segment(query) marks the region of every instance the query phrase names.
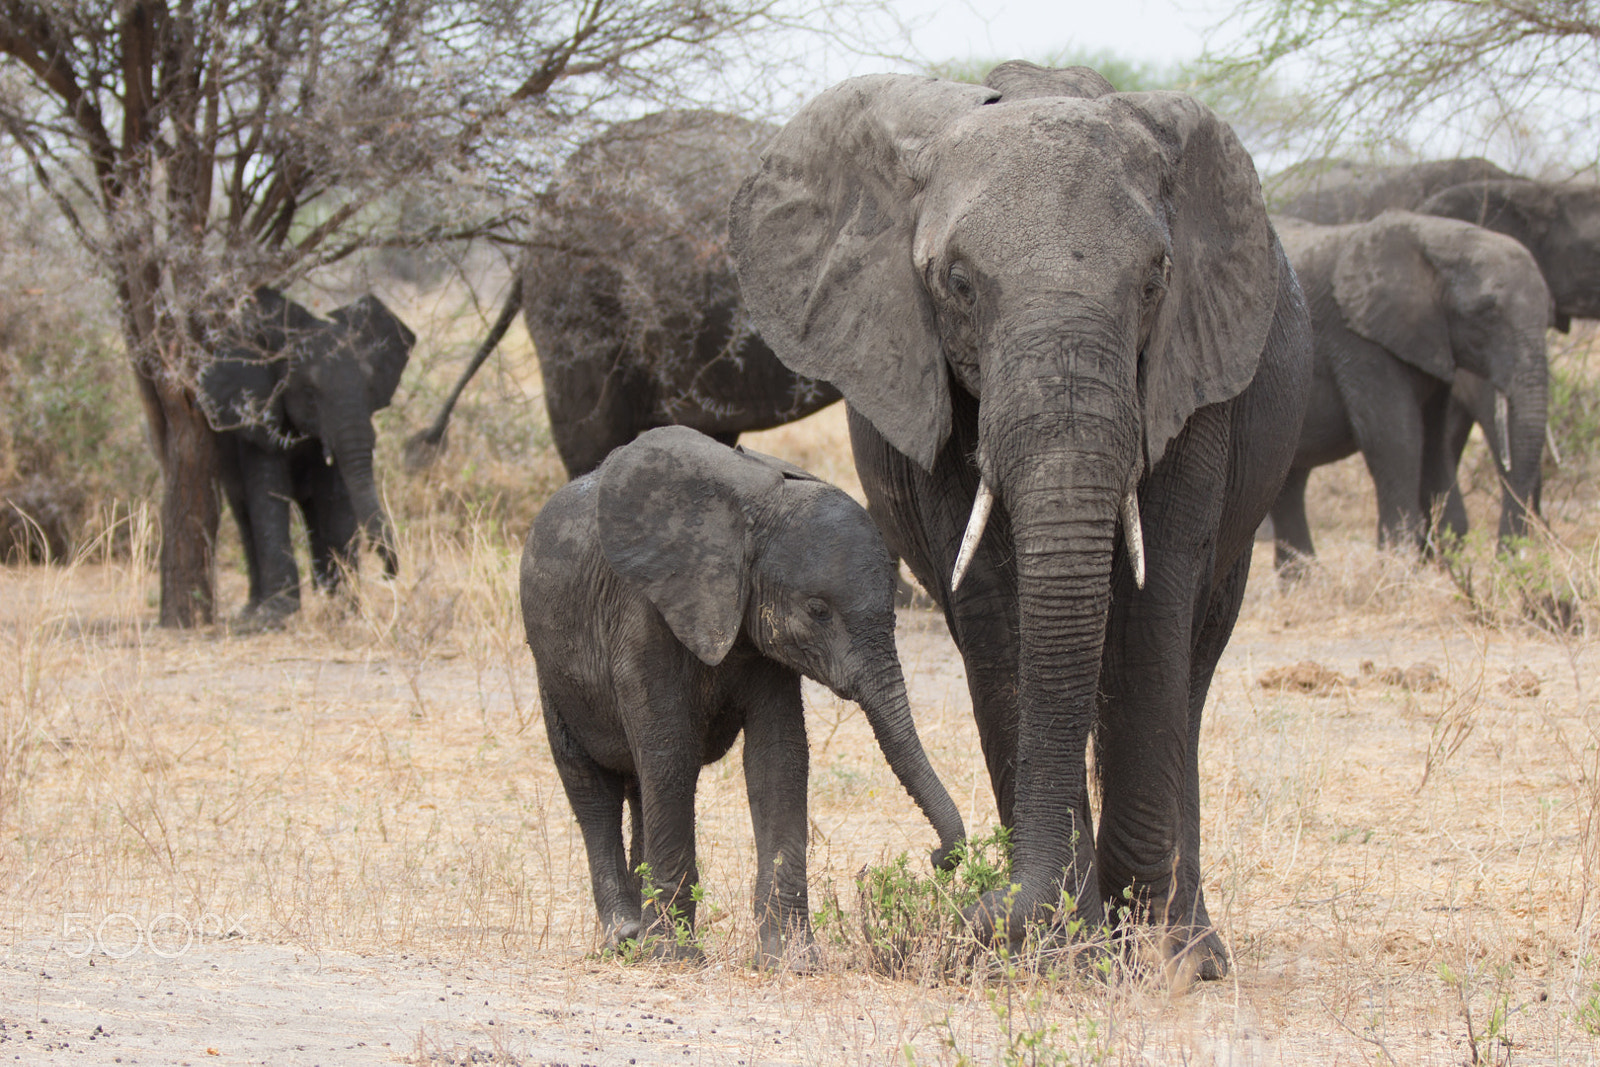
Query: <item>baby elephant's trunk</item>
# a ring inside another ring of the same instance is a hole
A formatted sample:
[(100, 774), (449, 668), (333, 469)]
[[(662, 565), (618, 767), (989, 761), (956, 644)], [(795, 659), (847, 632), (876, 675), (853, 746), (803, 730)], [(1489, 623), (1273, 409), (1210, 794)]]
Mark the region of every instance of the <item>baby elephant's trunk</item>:
[(867, 657), (874, 667), (865, 673), (855, 695), (873, 729), (875, 737), (891, 768), (937, 832), (941, 846), (932, 855), (933, 864), (940, 869), (949, 869), (955, 865), (954, 847), (966, 837), (961, 815), (928, 760), (914, 724), (902, 670), (891, 646), (886, 655), (881, 650)]

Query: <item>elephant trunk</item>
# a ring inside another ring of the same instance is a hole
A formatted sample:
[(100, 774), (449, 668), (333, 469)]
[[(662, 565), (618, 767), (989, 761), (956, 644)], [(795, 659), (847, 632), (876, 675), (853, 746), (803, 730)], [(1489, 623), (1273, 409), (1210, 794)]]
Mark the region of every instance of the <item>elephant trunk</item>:
[[(1019, 653), (1013, 847), (1014, 894), (990, 894), (971, 916), (982, 934), (997, 918), (1008, 916), (1008, 936), (1020, 939), (1027, 924), (1049, 918), (1065, 892), (1071, 895), (1077, 916), (1095, 925), (1105, 917), (1094, 866), (1094, 829), (1090, 822), (1086, 754), (1094, 719), (1119, 528), (1127, 548), (1128, 578), (1142, 578), (1136, 495), (1140, 420), (1133, 398), (1131, 344), (1093, 346), (1085, 342), (1055, 340), (1031, 366), (996, 364), (1011, 382), (1030, 382), (1027, 390), (1010, 389), (1006, 408), (980, 407), (980, 461), (1010, 519), (1018, 585)], [(1073, 338), (1073, 331), (1056, 330), (1054, 338)], [(1018, 391), (1032, 395), (1017, 404)]]
[(953, 848), (966, 837), (963, 820), (956, 806), (930, 764), (917, 732), (902, 671), (892, 648), (866, 648), (860, 660), (874, 666), (862, 674), (854, 695), (865, 714), (879, 746), (898, 779), (935, 829), (941, 843), (931, 858), (935, 867), (946, 869), (954, 865)]
[(1548, 367), (1542, 351), (1545, 341), (1542, 332), (1535, 342), (1537, 354), (1519, 361), (1509, 389), (1505, 394), (1501, 463), (1503, 484), (1501, 517), (1498, 531), (1500, 542), (1526, 535), (1528, 515), (1539, 513), (1542, 482), (1542, 460), (1546, 437), (1548, 406)]
[(344, 406), (357, 407), (352, 401), (324, 411), (324, 423), (334, 428), (324, 436), (348, 493), (357, 522), (384, 562), (386, 574), (398, 574), (398, 560), (392, 526), (382, 504), (376, 485), (373, 467), (375, 436), (369, 413), (361, 410), (343, 411)]

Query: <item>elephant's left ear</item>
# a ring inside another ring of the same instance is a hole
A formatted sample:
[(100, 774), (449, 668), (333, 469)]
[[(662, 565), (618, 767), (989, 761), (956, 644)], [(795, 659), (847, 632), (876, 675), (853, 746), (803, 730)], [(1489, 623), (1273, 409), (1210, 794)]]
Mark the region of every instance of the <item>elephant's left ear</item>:
[(751, 511), (778, 491), (784, 479), (780, 470), (717, 442), (693, 429), (676, 426), (652, 430), (613, 451), (598, 470), (597, 521), (602, 551), (613, 571), (639, 588), (662, 615), (676, 637), (703, 662), (713, 667), (722, 661), (738, 636), (750, 593), (751, 561)]
[(1126, 108), (1154, 139), (1162, 162), (1158, 196), (1166, 217), (1172, 269), (1143, 358), (1141, 383), (1147, 463), (1153, 466), (1196, 409), (1233, 398), (1248, 386), (1255, 374), (1278, 303), (1280, 256), (1252, 159), (1227, 124), (1206, 106), (1182, 92), (1125, 93), (1103, 98), (1109, 106)]
[(386, 407), (392, 400), (416, 339), (416, 335), (375, 296), (369, 294), (330, 313), (330, 318), (347, 328), (356, 358), (367, 384), (367, 398), (372, 411)]

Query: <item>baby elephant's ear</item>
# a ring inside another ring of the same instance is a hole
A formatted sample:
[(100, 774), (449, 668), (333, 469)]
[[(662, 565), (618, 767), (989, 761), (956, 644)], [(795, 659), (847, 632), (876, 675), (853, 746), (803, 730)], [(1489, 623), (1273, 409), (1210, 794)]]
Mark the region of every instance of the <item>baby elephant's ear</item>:
[(602, 550), (614, 572), (637, 585), (660, 612), (675, 635), (703, 662), (713, 667), (722, 661), (738, 636), (749, 593), (752, 552), (750, 512), (762, 499), (778, 491), (783, 480), (780, 471), (683, 426), (651, 430), (631, 443), (615, 450), (598, 471), (597, 519)]

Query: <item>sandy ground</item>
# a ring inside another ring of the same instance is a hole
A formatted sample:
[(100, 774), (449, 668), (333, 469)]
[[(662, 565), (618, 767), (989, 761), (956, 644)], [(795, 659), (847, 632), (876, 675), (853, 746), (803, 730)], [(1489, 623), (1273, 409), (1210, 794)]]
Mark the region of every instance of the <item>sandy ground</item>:
[[(555, 897), (472, 949), (418, 931), (404, 952), (286, 917), (282, 901), (216, 893), (204, 914), (130, 898), (132, 881), (117, 882), (118, 911), (51, 889), (20, 852), (49, 850), (37, 827), (8, 822), (9, 942), (0, 951), (0, 1058), (24, 1062), (352, 1064), (376, 1063), (727, 1064), (1037, 1062), (1455, 1064), (1473, 1061), (1464, 1019), (1483, 1026), (1503, 1000), (1509, 1037), (1485, 1062), (1600, 1063), (1600, 1041), (1578, 1022), (1597, 990), (1590, 918), (1573, 927), (1584, 876), (1583, 774), (1595, 740), (1579, 683), (1593, 676), (1589, 642), (1472, 627), (1454, 615), (1404, 609), (1435, 594), (1382, 587), (1367, 595), (1401, 602), (1348, 617), (1336, 601), (1303, 610), (1270, 590), (1254, 595), (1217, 677), (1205, 738), (1208, 893), (1237, 960), (1234, 977), (1181, 994), (1137, 981), (1110, 990), (1080, 982), (1028, 1008), (1047, 1042), (1026, 1059), (996, 1008), (994, 982), (895, 980), (866, 972), (841, 948), (817, 977), (756, 974), (742, 963), (737, 935), (702, 970), (626, 964), (597, 957), (581, 856), (569, 838), (556, 848)], [(393, 711), (383, 728), (437, 736), (454, 766), (446, 724), (527, 722), (531, 665), (509, 659), (503, 669), (437, 650), (415, 662), (369, 652), (308, 654), (316, 633), (187, 639), (140, 629), (136, 642), (108, 625), (99, 672), (59, 680), (67, 694), (131, 682), (143, 701), (222, 714), (241, 729), (306, 729), (305, 710), (324, 739), (344, 737), (377, 707)], [(928, 848), (931, 835), (875, 776), (864, 806), (843, 757), (865, 749), (859, 714), (813, 689), (813, 885), (846, 883), (860, 859)], [(974, 829), (993, 821), (954, 649), (933, 615), (908, 612), (899, 637), (930, 752)], [(703, 775), (702, 862), (736, 882), (750, 862), (736, 827), (744, 814), (736, 760)], [(494, 760), (517, 778), (544, 757), (536, 725)], [(441, 770), (422, 794), (463, 795)], [(864, 820), (882, 831), (866, 850), (850, 847)], [(570, 816), (555, 797), (547, 814), (570, 836)], [(1272, 671), (1299, 666), (1303, 675), (1264, 689)]]
[[(426, 517), (401, 522), (402, 579), (365, 584), (355, 608), (315, 598), (286, 632), (169, 634), (152, 627), (154, 574), (126, 561), (0, 571), (0, 1061), (169, 1064), (1027, 1064), (1600, 1064), (1600, 714), (1595, 637), (1528, 626), (1480, 567), (1476, 613), (1438, 568), (1415, 568), (1370, 549), (1371, 499), (1362, 471), (1352, 464), (1314, 498), (1324, 561), (1304, 587), (1281, 592), (1261, 551), (1240, 622), (1212, 686), (1202, 743), (1202, 856), (1209, 907), (1234, 957), (1230, 978), (1187, 990), (1131, 965), (1108, 980), (1039, 977), (1031, 961), (894, 977), (874, 972), (860, 939), (857, 873), (906, 853), (921, 873), (934, 836), (884, 765), (859, 710), (808, 686), (811, 768), (809, 881), (822, 965), (811, 977), (751, 970), (753, 848), (739, 751), (701, 773), (697, 820), (707, 966), (688, 969), (626, 963), (601, 953), (580, 839), (550, 761), (513, 591), (520, 533)], [(923, 742), (973, 833), (996, 820), (958, 658), (938, 617), (909, 610), (897, 635)], [(754, 443), (850, 486), (840, 412), (821, 431), (786, 428)], [(1598, 603), (1595, 553), (1551, 550), (1516, 567), (1544, 566)], [(1594, 511), (1586, 496), (1546, 493), (1546, 513), (1568, 530)], [(223, 558), (223, 604), (244, 599), (237, 558)], [(417, 515), (437, 490), (410, 485)]]

